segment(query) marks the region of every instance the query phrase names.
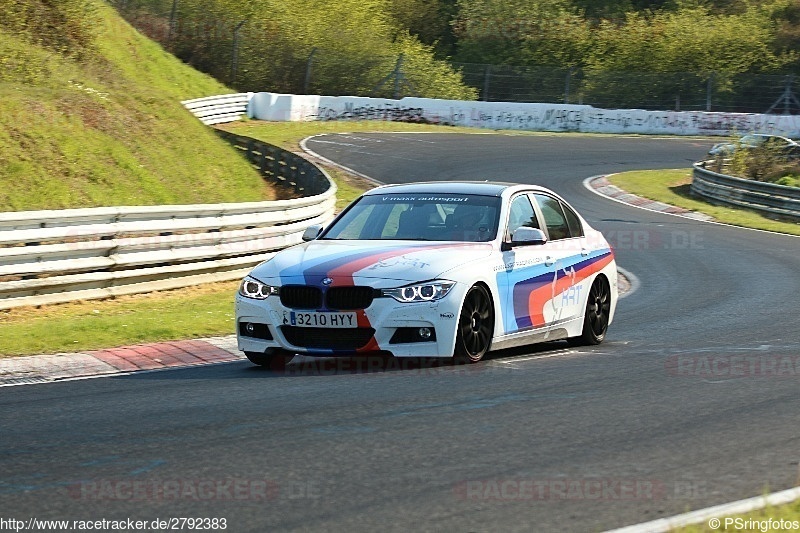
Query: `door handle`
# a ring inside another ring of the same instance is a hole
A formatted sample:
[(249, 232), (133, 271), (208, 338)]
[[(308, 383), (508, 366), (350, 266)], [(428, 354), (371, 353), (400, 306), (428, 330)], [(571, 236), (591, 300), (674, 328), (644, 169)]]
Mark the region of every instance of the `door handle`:
[(551, 266), (556, 262), (555, 258), (551, 257), (552, 256), (547, 256), (545, 259), (545, 265), (547, 266)]
[(584, 256), (585, 256), (589, 255), (590, 251), (589, 249), (583, 248), (581, 251), (581, 255)]

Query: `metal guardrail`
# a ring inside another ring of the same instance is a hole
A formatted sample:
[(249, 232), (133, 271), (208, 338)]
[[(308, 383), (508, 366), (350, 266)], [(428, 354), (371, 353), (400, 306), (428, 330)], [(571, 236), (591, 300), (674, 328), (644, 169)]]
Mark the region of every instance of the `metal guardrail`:
[(725, 175), (706, 169), (707, 164), (712, 162), (701, 161), (694, 165), (693, 178), (691, 189), (692, 193), (713, 202), (757, 210), (770, 215), (800, 222), (800, 188), (755, 181)]
[(186, 100), (181, 102), (184, 106), (206, 125), (210, 125), (235, 121), (240, 119), (242, 115), (246, 113), (248, 104), (254, 93), (236, 93), (232, 94), (215, 96)]
[[(217, 129), (216, 133), (235, 147), (261, 172), (262, 176), (279, 187), (291, 187), (299, 196), (305, 196), (321, 194), (331, 186), (332, 182), (320, 169), (304, 158), (276, 146), (243, 136)], [(183, 101), (183, 105), (205, 124), (210, 125), (239, 120), (247, 111), (247, 106), (255, 93), (238, 93), (226, 95), (214, 96)]]
[[(292, 188), (299, 199), (242, 203), (94, 208), (0, 213), (0, 309), (68, 302), (186, 287), (202, 283), (242, 278), (254, 265), (271, 257), (278, 250), (300, 242), (304, 230), (310, 225), (327, 223), (335, 213), (336, 187), (325, 172), (301, 157), (266, 143), (218, 130), (219, 134), (241, 151), (265, 178), (280, 187)], [(198, 104), (193, 110), (211, 123), (236, 120), (242, 113), (231, 110), (233, 98), (213, 97), (189, 101)]]
[[(256, 264), (271, 257), (275, 251), (300, 242), (303, 231), (310, 225), (329, 221), (335, 210), (335, 187), (322, 194), (301, 199), (237, 204), (217, 204), (180, 206), (103, 208), (11, 213), (0, 213), (0, 309), (98, 298), (184, 287), (202, 283), (240, 278)], [(40, 227), (30, 227), (38, 219)]]
[(300, 156), (270, 144), (262, 142), (252, 138), (236, 135), (222, 130), (215, 130), (217, 134), (230, 143), (243, 154), (266, 179), (281, 188), (292, 188), (296, 194), (304, 196), (321, 194), (332, 186), (332, 182), (321, 170), (312, 163)]

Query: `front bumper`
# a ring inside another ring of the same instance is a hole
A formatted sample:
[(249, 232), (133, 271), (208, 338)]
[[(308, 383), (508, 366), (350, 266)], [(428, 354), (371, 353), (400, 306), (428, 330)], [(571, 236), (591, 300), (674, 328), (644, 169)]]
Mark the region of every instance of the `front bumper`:
[[(357, 311), (359, 328), (338, 329), (306, 328), (294, 327), (284, 323), (284, 311), (292, 311), (281, 304), (280, 298), (275, 296), (262, 300), (255, 300), (236, 294), (236, 323), (238, 346), (241, 351), (262, 353), (271, 348), (279, 348), (304, 355), (331, 356), (387, 352), (396, 357), (451, 357), (454, 351), (456, 326), (464, 290), (457, 283), (446, 297), (434, 302), (401, 303), (389, 297), (376, 298), (368, 308), (362, 311)], [(431, 332), (430, 340), (422, 340), (417, 333), (420, 328), (428, 328)]]

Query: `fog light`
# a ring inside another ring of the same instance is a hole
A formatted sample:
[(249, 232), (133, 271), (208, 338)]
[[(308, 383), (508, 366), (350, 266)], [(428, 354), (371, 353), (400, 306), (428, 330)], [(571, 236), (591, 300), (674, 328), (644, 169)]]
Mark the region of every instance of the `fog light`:
[(274, 340), (267, 324), (248, 322), (239, 322), (238, 329), (239, 335), (247, 337), (256, 338), (264, 340)]
[(417, 343), (426, 342), (435, 342), (437, 337), (435, 328), (427, 327), (398, 327), (389, 342), (391, 344)]

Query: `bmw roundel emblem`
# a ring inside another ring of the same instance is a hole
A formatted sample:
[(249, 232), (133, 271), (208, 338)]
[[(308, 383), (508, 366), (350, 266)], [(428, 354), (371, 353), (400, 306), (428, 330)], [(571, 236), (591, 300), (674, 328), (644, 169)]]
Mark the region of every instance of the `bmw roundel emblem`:
[(327, 277), (326, 277), (322, 279), (322, 284), (326, 286), (329, 286), (333, 281), (331, 278)]

